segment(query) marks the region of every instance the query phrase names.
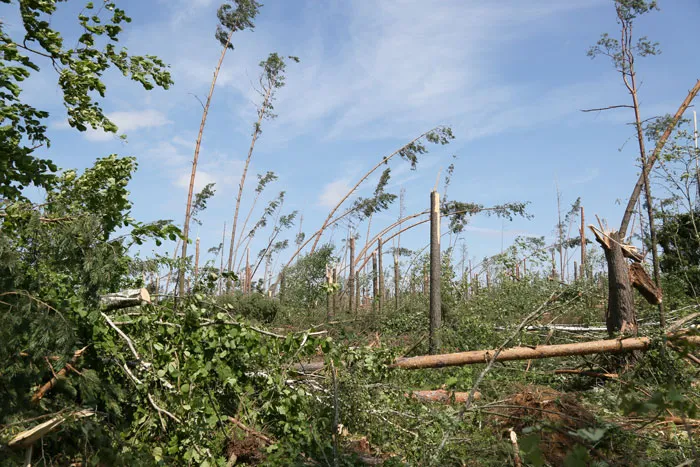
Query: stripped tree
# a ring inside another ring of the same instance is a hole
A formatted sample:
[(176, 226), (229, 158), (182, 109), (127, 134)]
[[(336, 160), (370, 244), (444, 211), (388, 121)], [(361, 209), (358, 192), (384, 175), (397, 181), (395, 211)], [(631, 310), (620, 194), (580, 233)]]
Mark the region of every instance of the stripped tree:
[[(254, 28), (253, 20), (256, 16), (261, 5), (256, 0), (233, 0), (237, 8), (233, 8), (231, 4), (225, 3), (219, 7), (217, 14), (220, 23), (217, 27), (215, 37), (223, 46), (212, 80), (206, 102), (203, 106), (203, 112), (195, 147), (188, 193), (183, 231), (182, 251), (181, 256), (183, 264), (187, 256), (187, 250), (190, 220), (191, 218), (192, 198), (195, 182), (196, 172), (203, 133), (216, 82), (227, 51), (234, 48), (231, 42), (233, 33), (237, 31)], [(181, 265), (178, 276), (180, 297), (184, 295), (185, 288), (185, 268)]]
[[(228, 267), (230, 273), (235, 262), (234, 252), (238, 218), (241, 200), (248, 169), (252, 156), (256, 142), (262, 132), (262, 121), (273, 119), (277, 116), (273, 112), (274, 108), (273, 104), (276, 90), (284, 86), (285, 82), (285, 78), (284, 73), (286, 69), (286, 64), (283, 58), (276, 53), (271, 53), (266, 60), (260, 62), (259, 65), (263, 70), (259, 78), (260, 89), (257, 90), (262, 97), (262, 102), (257, 112), (257, 120), (254, 125), (251, 142), (239, 184), (234, 213), (231, 235), (228, 265)], [(289, 59), (299, 63), (299, 58), (292, 56), (288, 56)]]

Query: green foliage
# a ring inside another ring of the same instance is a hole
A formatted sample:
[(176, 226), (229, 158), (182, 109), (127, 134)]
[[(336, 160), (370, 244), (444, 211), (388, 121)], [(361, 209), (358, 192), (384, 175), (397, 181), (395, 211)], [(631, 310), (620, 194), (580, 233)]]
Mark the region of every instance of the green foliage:
[(285, 303), (293, 307), (308, 308), (315, 308), (326, 296), (326, 292), (323, 287), (326, 282), (326, 266), (334, 260), (333, 255), (334, 245), (328, 244), (320, 247), (315, 252), (300, 256), (295, 264), (285, 269), (284, 289), (280, 291), (284, 297)]
[[(88, 2), (77, 18), (84, 32), (78, 39), (76, 48), (66, 48), (60, 31), (52, 27), (51, 18), (61, 0), (19, 1), (19, 11), (22, 19), (23, 37), (12, 37), (0, 22), (0, 97), (0, 116), (2, 123), (0, 127), (0, 197), (8, 199), (20, 199), (23, 188), (32, 184), (41, 187), (49, 187), (54, 180), (55, 165), (51, 160), (35, 156), (34, 152), (42, 146), (49, 147), (50, 143), (43, 121), (49, 117), (49, 113), (22, 102), (21, 85), (34, 72), (40, 72), (38, 60), (48, 59), (56, 72), (70, 126), (84, 132), (88, 127), (116, 133), (118, 128), (104, 113), (99, 102), (93, 98), (95, 92), (103, 99), (107, 88), (101, 78), (109, 69), (116, 68), (126, 77), (141, 84), (146, 90), (157, 86), (166, 89), (173, 83), (165, 64), (155, 56), (129, 55), (125, 48), (118, 50), (115, 46), (122, 31), (122, 24), (132, 21), (115, 2), (106, 2), (100, 12), (94, 12), (94, 3)], [(108, 21), (103, 24), (102, 11), (109, 15)], [(106, 42), (102, 48), (95, 46), (99, 41)]]
[(661, 53), (657, 43), (649, 41), (646, 36), (639, 37), (636, 43), (632, 43), (632, 27), (635, 20), (640, 16), (658, 9), (656, 1), (636, 0), (615, 0), (615, 8), (618, 22), (622, 30), (622, 40), (617, 40), (606, 33), (602, 34), (596, 45), (590, 48), (587, 55), (592, 58), (600, 55), (607, 56), (613, 63), (615, 67), (626, 79), (634, 74), (634, 68), (635, 56), (644, 57)]
[(214, 196), (215, 192), (214, 187), (215, 183), (209, 183), (198, 193), (195, 196), (195, 198), (192, 204), (191, 213), (192, 218), (194, 222), (201, 226), (202, 222), (197, 217), (200, 213), (206, 209), (207, 202)]
[(230, 295), (224, 295), (217, 300), (217, 303), (233, 313), (237, 317), (241, 317), (263, 323), (272, 323), (280, 311), (280, 306), (279, 301), (269, 298), (260, 293), (254, 293), (249, 295), (240, 294)]
[(529, 202), (517, 202), (507, 203), (490, 207), (486, 207), (482, 204), (461, 202), (457, 201), (448, 201), (441, 204), (441, 211), (442, 215), (450, 218), (449, 228), (452, 232), (457, 233), (462, 232), (472, 216), (480, 213), (484, 213), (488, 216), (493, 215), (510, 220), (515, 216), (527, 218), (532, 218), (525, 210)]
[[(417, 167), (418, 157), (428, 152), (426, 147), (419, 139), (408, 144), (401, 148), (398, 153), (401, 158), (409, 162), (413, 171)], [(454, 137), (451, 128), (446, 126), (441, 126), (425, 134), (425, 140), (430, 143), (444, 145), (448, 144)]]
[(262, 5), (255, 0), (228, 0), (221, 5), (217, 11), (217, 17), (220, 23), (217, 27), (215, 37), (222, 45), (232, 50), (235, 48), (230, 41), (230, 37), (234, 32), (249, 29), (254, 29), (254, 20), (258, 13), (259, 9)]

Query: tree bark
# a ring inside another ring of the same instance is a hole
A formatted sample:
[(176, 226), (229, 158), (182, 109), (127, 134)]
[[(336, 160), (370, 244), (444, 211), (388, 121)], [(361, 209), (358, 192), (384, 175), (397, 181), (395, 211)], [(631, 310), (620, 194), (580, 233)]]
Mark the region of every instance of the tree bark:
[(606, 324), (608, 332), (611, 336), (619, 332), (637, 334), (637, 326), (633, 293), (629, 275), (629, 267), (621, 246), (621, 235), (617, 232), (609, 232), (609, 240), (600, 242), (604, 250), (608, 268), (608, 306), (606, 314)]

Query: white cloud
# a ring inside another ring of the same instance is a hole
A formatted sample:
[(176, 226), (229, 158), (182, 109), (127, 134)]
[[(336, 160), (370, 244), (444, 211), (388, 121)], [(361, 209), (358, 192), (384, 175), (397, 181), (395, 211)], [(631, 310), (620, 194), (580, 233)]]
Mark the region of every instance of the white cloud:
[[(194, 192), (197, 193), (201, 191), (208, 183), (217, 183), (217, 177), (207, 172), (202, 170), (198, 170), (196, 174), (194, 188)], [(191, 173), (182, 173), (179, 177), (174, 183), (177, 187), (188, 189), (190, 183)]]
[(573, 185), (584, 184), (592, 181), (598, 178), (600, 174), (600, 168), (590, 168), (585, 170), (582, 174), (572, 179), (569, 184)]
[[(421, 2), (399, 0), (392, 2), (301, 2), (294, 22), (284, 21), (284, 7), (271, 5), (263, 10), (255, 32), (246, 31), (236, 35), (236, 48), (228, 54), (217, 83), (215, 103), (236, 96), (232, 110), (233, 126), (242, 133), (248, 133), (259, 97), (252, 87), (257, 84), (258, 62), (271, 51), (300, 56), (301, 63), (289, 63), (286, 86), (278, 91), (275, 106), (278, 119), (264, 123), (266, 134), (260, 145), (261, 152), (278, 149), (291, 139), (306, 134), (320, 135), (316, 139), (367, 140), (382, 138), (407, 138), (439, 124), (452, 124), (459, 138), (476, 138), (506, 131), (499, 117), (515, 108), (521, 127), (539, 125), (579, 109), (568, 98), (567, 91), (583, 95), (574, 85), (561, 90), (512, 84), (517, 78), (503, 68), (514, 45), (558, 25), (579, 10), (603, 5), (606, 0), (534, 0), (527, 2), (511, 0), (487, 3), (458, 0), (425, 0)], [(194, 92), (205, 95), (222, 48), (213, 38), (214, 10), (207, 0), (199, 0), (200, 6), (182, 17), (181, 2), (172, 2), (171, 16), (158, 25), (131, 38), (140, 43), (155, 42), (156, 37), (174, 37), (159, 54), (172, 64), (173, 75), (180, 93)], [(540, 118), (531, 119), (525, 113), (539, 109)], [(547, 113), (548, 106), (554, 106), (557, 112)], [(207, 27), (213, 34), (201, 34)]]
[[(153, 109), (147, 109), (138, 111), (122, 111), (105, 114), (113, 123), (117, 125), (119, 134), (123, 134), (132, 131), (137, 131), (142, 129), (159, 127), (173, 123), (160, 111)], [(95, 142), (102, 142), (116, 139), (117, 135), (100, 130), (95, 130), (89, 127), (83, 134), (87, 140)], [(71, 128), (67, 120), (55, 120), (50, 124), (51, 128), (59, 130), (67, 130)]]
[[(138, 111), (123, 111), (110, 113), (106, 116), (119, 128), (119, 134), (123, 134), (132, 131), (137, 131), (142, 129), (158, 127), (174, 123), (161, 112), (153, 109), (147, 109)], [(89, 128), (84, 134), (87, 140), (96, 142), (109, 141), (116, 138), (115, 134)]]
[(319, 197), (318, 202), (320, 206), (332, 208), (344, 197), (351, 188), (348, 179), (339, 179), (325, 185)]

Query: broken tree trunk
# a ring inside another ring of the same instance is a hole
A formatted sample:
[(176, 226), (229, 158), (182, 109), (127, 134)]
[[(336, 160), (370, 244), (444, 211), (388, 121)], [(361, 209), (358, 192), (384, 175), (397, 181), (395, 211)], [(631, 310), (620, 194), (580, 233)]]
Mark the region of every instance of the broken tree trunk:
[(625, 249), (620, 234), (614, 231), (608, 232), (603, 232), (590, 225), (598, 243), (603, 247), (608, 268), (608, 306), (606, 312), (606, 324), (608, 332), (611, 336), (619, 332), (625, 333), (637, 334), (637, 325), (633, 294), (628, 263), (626, 257), (631, 255), (629, 248)]
[(7, 446), (11, 448), (22, 448), (30, 446), (43, 437), (56, 429), (65, 421), (70, 418), (77, 419), (88, 417), (95, 415), (95, 412), (91, 410), (82, 410), (70, 414), (60, 415), (49, 420), (19, 434), (14, 437), (9, 441)]
[(658, 305), (662, 303), (662, 292), (651, 279), (646, 271), (640, 263), (633, 262), (630, 266), (629, 271), (630, 281), (633, 287), (639, 291), (642, 296), (651, 304)]
[(151, 303), (150, 294), (146, 288), (139, 289), (129, 289), (115, 293), (107, 294), (100, 297), (100, 301), (103, 307), (104, 311), (140, 306)]
[[(647, 337), (615, 339), (568, 344), (549, 345), (536, 347), (517, 347), (503, 350), (496, 356), (495, 361), (505, 361), (524, 360), (604, 353), (620, 353), (648, 349), (651, 343), (651, 339)], [(409, 369), (438, 368), (452, 366), (488, 363), (493, 357), (496, 350), (483, 350), (448, 354), (419, 356), (401, 359), (391, 366), (392, 368)], [(694, 345), (700, 345), (700, 336), (675, 336), (676, 339)]]
[(629, 332), (636, 335), (637, 331), (637, 326), (635, 309), (631, 283), (629, 279), (629, 269), (628, 264), (624, 257), (619, 241), (621, 240), (616, 231), (610, 234), (610, 248), (604, 248), (605, 255), (608, 266), (608, 284), (609, 296), (606, 317), (606, 325), (610, 335), (620, 332), (624, 333)]

